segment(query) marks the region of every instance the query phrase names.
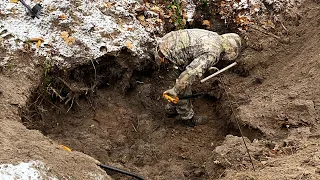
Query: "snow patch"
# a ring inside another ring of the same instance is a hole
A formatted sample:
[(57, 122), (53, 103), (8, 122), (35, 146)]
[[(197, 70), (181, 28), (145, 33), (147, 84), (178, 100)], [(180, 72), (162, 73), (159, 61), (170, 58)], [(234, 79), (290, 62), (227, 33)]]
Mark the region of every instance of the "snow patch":
[(53, 180), (57, 180), (57, 178), (53, 176), (49, 175), (47, 173), (49, 169), (45, 166), (45, 164), (40, 161), (30, 161), (26, 163), (23, 162), (17, 165), (9, 164), (0, 164), (0, 179), (3, 180), (17, 180), (15, 179), (24, 180), (40, 180), (44, 179)]
[[(72, 57), (78, 61), (101, 57), (106, 53), (111, 52), (118, 51), (127, 46), (126, 42), (129, 41), (133, 46), (129, 47), (133, 55), (144, 57), (144, 50), (141, 46), (154, 41), (149, 34), (134, 16), (134, 10), (138, 3), (137, 1), (129, 0), (114, 1), (96, 0), (71, 1), (49, 0), (42, 0), (41, 4), (43, 7), (40, 19), (33, 19), (27, 15), (25, 7), (20, 3), (11, 3), (8, 0), (4, 1), (0, 1), (0, 44), (9, 51), (12, 52), (25, 49), (26, 45), (31, 46), (31, 50), (34, 51), (36, 56), (40, 56), (53, 57), (50, 59), (58, 59), (56, 55), (63, 58)], [(75, 38), (75, 43), (67, 44), (60, 34), (64, 31), (68, 32), (69, 37)], [(41, 38), (44, 40), (38, 48), (37, 42), (30, 43), (30, 38)], [(24, 0), (32, 7), (35, 5), (34, 1), (28, 0)], [(101, 47), (105, 47), (108, 51), (100, 51)], [(66, 18), (58, 18), (64, 14)], [(112, 3), (111, 7), (105, 3)]]

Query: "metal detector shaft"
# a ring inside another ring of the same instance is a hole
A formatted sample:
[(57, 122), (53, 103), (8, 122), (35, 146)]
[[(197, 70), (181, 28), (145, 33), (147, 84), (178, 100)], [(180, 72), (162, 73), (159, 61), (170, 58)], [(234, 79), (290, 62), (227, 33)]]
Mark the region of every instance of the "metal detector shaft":
[(202, 83), (206, 81), (219, 74), (231, 68), (237, 64), (237, 62), (235, 62), (231, 64), (220, 70), (209, 76), (205, 78), (200, 81)]
[(120, 169), (119, 169), (115, 167), (110, 166), (102, 164), (97, 164), (98, 166), (106, 170), (108, 170), (123, 174), (129, 176), (133, 177), (139, 180), (144, 180), (144, 178), (137, 175), (133, 173)]
[(196, 93), (198, 94), (194, 94), (182, 96), (178, 96), (180, 100), (181, 99), (186, 99), (195, 98), (206, 95), (205, 93)]
[(32, 16), (33, 15), (39, 19), (41, 18), (32, 10), (30, 6), (26, 4), (23, 0), (19, 0), (28, 10), (31, 14), (32, 12)]

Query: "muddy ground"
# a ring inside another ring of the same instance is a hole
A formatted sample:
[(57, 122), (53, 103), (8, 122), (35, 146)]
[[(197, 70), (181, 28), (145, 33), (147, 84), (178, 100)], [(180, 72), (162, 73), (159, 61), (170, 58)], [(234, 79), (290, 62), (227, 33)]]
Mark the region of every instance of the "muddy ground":
[[(290, 37), (288, 45), (258, 31), (252, 30), (247, 34), (247, 42), (240, 59), (241, 65), (204, 84), (195, 84), (194, 92), (205, 92), (210, 94), (193, 100), (196, 113), (209, 116), (209, 124), (192, 127), (183, 126), (173, 118), (166, 117), (163, 108), (166, 102), (161, 96), (162, 92), (173, 85), (174, 79), (165, 69), (158, 69), (152, 64), (138, 62), (132, 65), (126, 63), (125, 58), (131, 58), (124, 50), (119, 57), (106, 56), (91, 63), (78, 66), (67, 72), (52, 70), (50, 82), (65, 97), (70, 91), (62, 81), (57, 79), (58, 76), (69, 84), (79, 87), (97, 87), (85, 95), (75, 96), (67, 103), (50, 91), (50, 97), (44, 94), (47, 83), (43, 83), (41, 67), (34, 71), (27, 70), (33, 64), (29, 56), (17, 57), (10, 61), (15, 66), (2, 69), (0, 90), (1, 102), (1, 138), (4, 145), (0, 150), (7, 155), (1, 157), (1, 163), (18, 162), (32, 158), (53, 164), (54, 174), (66, 174), (87, 179), (95, 178), (80, 172), (89, 172), (104, 173), (95, 166), (96, 161), (76, 151), (82, 152), (96, 159), (102, 163), (111, 165), (134, 172), (148, 179), (320, 179), (319, 131), (320, 75), (319, 68), (320, 50), (320, 5), (315, 1), (307, 1), (301, 8), (300, 16), (288, 18), (283, 24), (287, 33), (283, 33), (281, 37)], [(239, 121), (255, 166), (254, 172), (235, 121)], [(71, 148), (74, 152), (70, 153), (59, 148), (58, 143)], [(125, 177), (109, 172), (113, 179), (124, 179)], [(67, 169), (61, 164), (70, 163)], [(22, 117), (22, 122), (16, 121)], [(99, 83), (93, 84), (96, 79)], [(31, 61), (20, 61), (26, 59)]]

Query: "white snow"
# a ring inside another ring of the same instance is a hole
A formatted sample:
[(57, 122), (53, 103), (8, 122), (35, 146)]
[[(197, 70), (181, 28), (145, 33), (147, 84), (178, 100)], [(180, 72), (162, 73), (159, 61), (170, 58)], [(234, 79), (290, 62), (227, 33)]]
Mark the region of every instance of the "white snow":
[(187, 4), (186, 8), (187, 16), (188, 17), (187, 21), (191, 22), (193, 21), (193, 17), (196, 7), (196, 6), (193, 2), (192, 0), (186, 0)]
[(47, 172), (49, 170), (45, 166), (41, 161), (30, 161), (26, 163), (23, 162), (17, 165), (9, 164), (0, 164), (0, 180), (18, 180), (16, 179), (23, 180), (43, 180), (41, 179), (48, 180), (57, 180), (57, 178), (52, 176), (49, 176)]
[[(137, 20), (134, 16), (134, 7), (138, 5), (136, 1), (130, 0), (113, 1), (103, 0), (64, 1), (58, 0), (41, 0), (41, 4), (43, 9), (39, 19), (33, 19), (26, 14), (26, 10), (21, 3), (10, 3), (9, 0), (2, 0), (0, 3), (0, 13), (6, 16), (0, 16), (0, 45), (5, 47), (9, 51), (13, 52), (19, 49), (24, 49), (23, 45), (31, 38), (43, 38), (45, 41), (41, 44), (40, 48), (36, 47), (36, 43), (31, 44), (36, 56), (42, 56), (53, 57), (50, 59), (59, 59), (57, 56), (64, 58), (67, 57), (78, 57), (79, 61), (99, 57), (107, 52), (100, 52), (100, 47), (105, 46), (108, 52), (119, 51), (123, 46), (127, 46), (125, 42), (130, 41), (133, 45), (131, 50), (134, 55), (143, 56), (144, 50), (140, 48), (140, 44), (153, 41), (149, 34)], [(70, 37), (75, 37), (76, 43), (69, 45), (61, 38), (61, 31), (67, 31)], [(34, 1), (29, 0), (25, 0), (31, 7), (35, 5)], [(63, 13), (68, 18), (64, 20), (58, 19)], [(107, 2), (113, 3), (111, 7), (105, 6)]]

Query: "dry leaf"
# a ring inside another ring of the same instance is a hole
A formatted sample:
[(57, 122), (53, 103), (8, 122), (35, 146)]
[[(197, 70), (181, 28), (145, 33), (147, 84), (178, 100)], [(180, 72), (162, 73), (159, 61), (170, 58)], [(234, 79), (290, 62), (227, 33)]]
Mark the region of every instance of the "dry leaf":
[(112, 7), (112, 4), (110, 2), (106, 2), (104, 3), (105, 7), (110, 8)]
[(147, 2), (145, 2), (145, 6), (148, 8), (150, 8), (150, 4)]
[(186, 19), (182, 19), (182, 25), (184, 25), (185, 27), (186, 23)]
[(10, 3), (18, 3), (20, 1), (18, 0), (10, 0)]
[(160, 19), (156, 19), (155, 22), (158, 23), (162, 23), (162, 20)]
[(64, 39), (68, 38), (69, 34), (67, 31), (62, 31), (60, 34), (63, 39)]
[(181, 0), (181, 7), (186, 7), (187, 6), (187, 2), (185, 0)]
[(184, 19), (188, 19), (188, 16), (186, 12), (185, 11), (182, 15)]
[(144, 21), (140, 21), (141, 25), (145, 27), (147, 27), (148, 26), (146, 22)]
[(134, 47), (131, 41), (126, 41), (125, 43), (128, 49), (132, 49)]
[(203, 20), (202, 25), (204, 25), (210, 27), (211, 25), (210, 21), (208, 20)]
[(68, 37), (68, 39), (66, 41), (67, 44), (70, 45), (74, 43), (75, 43), (75, 38), (73, 37)]
[(67, 19), (67, 16), (65, 14), (61, 14), (58, 18), (61, 20), (63, 20)]
[(236, 20), (237, 23), (242, 25), (246, 25), (250, 24), (250, 22), (248, 18), (244, 16), (240, 17), (238, 15), (235, 20)]
[(41, 37), (37, 37), (39, 38), (30, 38), (29, 41), (34, 42), (42, 41), (43, 43), (44, 39)]
[(75, 38), (74, 37), (70, 37), (68, 32), (66, 31), (64, 31), (60, 33), (61, 38), (66, 42), (66, 44), (70, 45), (74, 43), (75, 42)]
[(141, 16), (138, 16), (138, 19), (141, 21), (145, 21), (145, 17), (143, 15), (139, 15)]
[(42, 41), (40, 40), (39, 39), (36, 45), (37, 48), (40, 48)]
[(161, 10), (160, 7), (156, 6), (153, 6), (151, 9), (151, 11), (158, 12), (162, 11)]

